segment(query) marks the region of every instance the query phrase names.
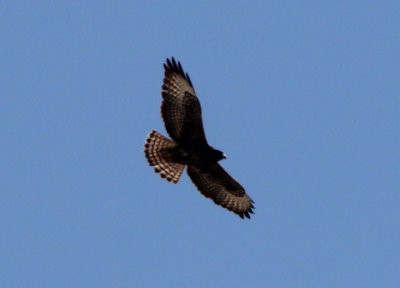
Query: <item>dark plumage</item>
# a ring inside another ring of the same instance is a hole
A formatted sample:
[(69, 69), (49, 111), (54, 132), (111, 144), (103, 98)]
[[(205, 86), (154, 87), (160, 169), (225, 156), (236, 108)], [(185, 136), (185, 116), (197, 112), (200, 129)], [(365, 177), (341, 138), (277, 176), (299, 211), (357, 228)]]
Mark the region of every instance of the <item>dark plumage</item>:
[(172, 140), (166, 138), (154, 130), (150, 132), (145, 144), (145, 155), (148, 162), (160, 176), (170, 182), (177, 183), (183, 170), (186, 165), (188, 175), (201, 194), (211, 199), (217, 204), (237, 214), (242, 218), (249, 218), (254, 209), (253, 202), (245, 192), (244, 188), (219, 165), (218, 161), (225, 159), (225, 155), (220, 151), (213, 148), (207, 143), (202, 122), (201, 107), (188, 74), (184, 72), (181, 63), (172, 58), (166, 60), (164, 67), (165, 71), (161, 93), (163, 100), (161, 106), (161, 114), (167, 131)]

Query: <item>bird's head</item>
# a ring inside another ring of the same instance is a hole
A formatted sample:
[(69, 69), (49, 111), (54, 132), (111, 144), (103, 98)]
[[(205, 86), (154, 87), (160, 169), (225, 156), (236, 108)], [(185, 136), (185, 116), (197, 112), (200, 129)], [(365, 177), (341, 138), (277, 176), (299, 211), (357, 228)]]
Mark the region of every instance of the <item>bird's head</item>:
[(225, 153), (224, 153), (221, 151), (215, 149), (213, 150), (214, 158), (218, 161), (219, 161), (227, 158)]

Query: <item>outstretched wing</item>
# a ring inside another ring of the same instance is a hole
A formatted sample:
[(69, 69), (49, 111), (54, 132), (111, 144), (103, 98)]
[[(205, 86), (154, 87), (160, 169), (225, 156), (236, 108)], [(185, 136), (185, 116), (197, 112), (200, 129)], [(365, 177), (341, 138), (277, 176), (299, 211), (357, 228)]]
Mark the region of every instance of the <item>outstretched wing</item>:
[(201, 111), (201, 107), (188, 74), (184, 72), (180, 62), (176, 62), (174, 58), (166, 60), (164, 67), (165, 71), (162, 88), (162, 93), (163, 100), (161, 106), (161, 113), (167, 131), (171, 138), (177, 142), (187, 140), (205, 143), (206, 140), (202, 122)]
[(237, 214), (242, 218), (246, 217), (251, 218), (249, 213), (253, 213), (254, 205), (253, 207), (253, 202), (245, 192), (244, 188), (234, 179), (217, 163), (216, 163), (206, 167), (197, 167), (193, 165), (188, 165), (187, 172), (192, 181), (200, 192), (206, 197), (212, 199), (217, 204)]

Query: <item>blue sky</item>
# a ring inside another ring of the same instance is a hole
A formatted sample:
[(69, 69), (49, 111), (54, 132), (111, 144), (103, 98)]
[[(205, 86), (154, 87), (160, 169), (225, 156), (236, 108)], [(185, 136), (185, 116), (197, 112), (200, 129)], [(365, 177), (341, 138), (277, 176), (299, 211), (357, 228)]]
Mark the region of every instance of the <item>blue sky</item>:
[[(400, 259), (400, 179), (400, 109), (400, 3), (396, 1), (147, 1), (1, 1), (0, 67), (0, 287), (382, 287), (398, 287)], [(229, 156), (221, 164), (240, 182), (255, 201), (256, 213), (251, 220), (245, 221), (200, 196), (184, 172), (177, 186), (162, 180), (148, 167), (143, 154), (144, 139), (152, 128), (166, 135), (159, 111), (163, 61), (171, 55), (180, 61), (191, 78), (202, 105), (204, 126), (209, 143)]]

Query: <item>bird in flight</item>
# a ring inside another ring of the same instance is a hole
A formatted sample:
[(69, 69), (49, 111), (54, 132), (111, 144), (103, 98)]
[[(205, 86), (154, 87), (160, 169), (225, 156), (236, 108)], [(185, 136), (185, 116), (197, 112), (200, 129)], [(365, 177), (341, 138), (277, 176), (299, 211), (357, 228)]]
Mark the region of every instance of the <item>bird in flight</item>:
[(203, 127), (201, 112), (201, 107), (188, 74), (184, 72), (180, 62), (173, 58), (167, 59), (164, 65), (164, 75), (162, 87), (162, 93), (161, 114), (167, 131), (172, 140), (165, 137), (156, 131), (152, 130), (145, 141), (145, 156), (149, 165), (154, 167), (154, 171), (170, 182), (177, 183), (185, 167), (187, 168), (187, 173), (193, 183), (203, 196), (211, 199), (217, 204), (239, 215), (242, 219), (245, 217), (250, 218), (254, 208), (252, 200), (246, 193), (243, 187), (219, 165), (218, 161), (226, 158), (224, 153), (215, 149), (208, 144)]

